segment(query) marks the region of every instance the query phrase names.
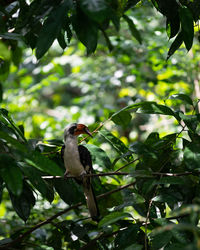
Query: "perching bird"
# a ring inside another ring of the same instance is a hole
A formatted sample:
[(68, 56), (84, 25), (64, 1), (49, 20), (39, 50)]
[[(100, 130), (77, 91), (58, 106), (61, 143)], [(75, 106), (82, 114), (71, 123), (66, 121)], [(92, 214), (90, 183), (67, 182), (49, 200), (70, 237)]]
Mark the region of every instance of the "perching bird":
[(98, 221), (99, 211), (96, 199), (91, 182), (91, 178), (84, 175), (90, 174), (92, 170), (92, 161), (90, 153), (87, 148), (81, 145), (78, 146), (77, 136), (81, 134), (87, 134), (93, 137), (88, 128), (88, 127), (82, 124), (73, 123), (67, 126), (64, 131), (64, 145), (61, 152), (62, 156), (64, 160), (64, 164), (66, 169), (65, 176), (69, 175), (76, 177), (76, 181), (83, 186), (84, 193), (89, 211), (92, 219)]

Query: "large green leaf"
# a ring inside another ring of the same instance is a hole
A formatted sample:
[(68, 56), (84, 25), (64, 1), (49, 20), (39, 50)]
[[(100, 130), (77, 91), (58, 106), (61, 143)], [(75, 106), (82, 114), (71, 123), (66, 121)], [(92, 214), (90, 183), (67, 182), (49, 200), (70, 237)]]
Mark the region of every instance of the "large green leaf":
[(98, 37), (98, 29), (96, 24), (91, 20), (81, 11), (78, 12), (80, 13), (72, 15), (72, 21), (73, 27), (79, 40), (84, 44), (87, 49), (87, 54), (91, 54), (92, 53), (96, 50)]
[[(1, 121), (6, 125), (11, 128), (13, 132), (17, 137), (19, 139), (25, 142), (26, 142), (26, 140), (23, 133), (22, 132), (19, 128), (14, 122), (9, 113), (6, 109), (0, 109), (0, 121)], [(2, 137), (1, 135), (0, 137)]]
[(115, 115), (115, 114), (111, 116), (112, 121), (116, 124), (118, 125), (127, 126), (130, 122), (132, 118), (129, 112), (127, 111), (123, 111), (119, 113)]
[(131, 33), (136, 40), (141, 44), (142, 44), (142, 39), (140, 33), (137, 29), (132, 19), (127, 16), (128, 15), (123, 15), (124, 20), (128, 23), (129, 28), (131, 32)]
[(183, 93), (179, 94), (174, 94), (169, 97), (169, 99), (178, 99), (183, 101), (184, 102), (193, 106), (193, 102), (191, 98), (189, 98), (191, 97), (185, 94), (181, 94)]
[(179, 8), (179, 13), (181, 24), (181, 29), (183, 36), (183, 40), (188, 51), (191, 49), (193, 43), (194, 31), (194, 23), (192, 14), (189, 8), (188, 8), (184, 6)]
[(176, 50), (178, 50), (181, 45), (183, 42), (183, 36), (182, 32), (179, 32), (175, 39), (171, 45), (168, 52), (167, 59), (167, 60), (174, 54)]
[(113, 134), (106, 130), (103, 130), (99, 131), (99, 134), (109, 143), (114, 147), (112, 148), (115, 148), (118, 153), (121, 154), (125, 153), (129, 150), (128, 149), (122, 141), (113, 135)]
[(184, 114), (180, 112), (179, 115), (180, 117), (184, 122), (190, 130), (195, 131), (200, 121), (200, 116), (199, 114), (195, 115), (184, 115)]
[(110, 160), (105, 151), (98, 147), (94, 145), (90, 144), (85, 144), (87, 145), (83, 145), (88, 148), (92, 156), (93, 161), (93, 165), (94, 163), (98, 165), (104, 169), (106, 168), (111, 169), (111, 167), (112, 165)]
[(58, 175), (62, 176), (63, 175), (63, 171), (58, 166), (55, 162), (47, 158), (47, 157), (36, 151), (30, 150), (29, 146), (21, 143), (17, 140), (10, 136), (0, 131), (0, 138), (6, 140), (7, 143), (11, 144), (11, 146), (18, 150), (17, 154), (21, 159), (23, 161), (34, 167), (38, 168), (40, 170), (52, 175)]
[(14, 195), (18, 196), (21, 194), (23, 185), (22, 179), (23, 177), (21, 172), (15, 160), (8, 155), (6, 154), (0, 154), (0, 175), (5, 182), (8, 188)]
[(139, 226), (135, 224), (136, 225), (131, 225), (127, 228), (123, 230), (120, 231), (117, 235), (115, 239), (115, 248), (113, 249), (124, 249), (129, 246), (136, 242), (137, 237), (139, 229)]
[(26, 163), (34, 167), (51, 175), (57, 176), (55, 175), (63, 176), (63, 170), (59, 167), (58, 166), (55, 162), (42, 155), (38, 152), (37, 151), (34, 151), (27, 153), (24, 160)]
[(172, 177), (165, 176), (167, 177), (163, 177), (155, 183), (157, 184), (155, 185), (160, 184), (175, 184), (173, 185), (177, 184), (184, 185), (185, 183), (185, 181), (183, 177), (181, 178), (182, 177), (170, 176)]
[(153, 249), (160, 249), (166, 245), (171, 239), (173, 236), (173, 232), (169, 231), (167, 232), (163, 232), (159, 234), (157, 234), (153, 237), (152, 241), (152, 245)]
[(128, 213), (120, 212), (113, 212), (107, 215), (99, 222), (98, 226), (99, 228), (107, 226), (112, 224), (118, 221), (127, 217), (131, 217), (132, 216)]
[(108, 17), (111, 10), (108, 9), (108, 6), (105, 0), (82, 0), (80, 3), (81, 8), (83, 12), (87, 15), (93, 20), (101, 23), (103, 21)]
[(74, 180), (70, 179), (56, 179), (54, 180), (53, 181), (54, 185), (56, 190), (60, 196), (62, 200), (66, 202), (67, 204), (72, 205), (77, 203), (78, 202), (82, 202), (84, 201), (84, 197), (83, 192), (81, 185), (77, 184)]
[(121, 112), (127, 111), (140, 113), (151, 114), (156, 114), (167, 115), (175, 117), (178, 120), (180, 120), (180, 118), (172, 109), (167, 106), (159, 104), (155, 103), (157, 102), (152, 102), (144, 101), (146, 102), (141, 102), (137, 103), (127, 106), (124, 108), (113, 114), (112, 117), (114, 116), (118, 116)]
[(0, 177), (0, 204), (2, 200), (3, 189), (4, 187), (4, 183), (2, 179)]
[(45, 21), (39, 34), (39, 35), (36, 46), (36, 57), (39, 59), (45, 54), (59, 34), (61, 30), (64, 21), (67, 16), (67, 13), (71, 4), (71, 0), (65, 0), (60, 4), (53, 9), (48, 17)]
[(44, 180), (42, 178), (40, 171), (35, 168), (32, 167), (26, 164), (20, 163), (20, 166), (25, 175), (30, 181), (33, 186), (41, 193), (43, 197), (48, 199), (49, 202), (52, 202), (54, 198), (54, 193), (53, 188), (50, 188), (50, 185)]
[(24, 220), (25, 221), (27, 220), (30, 214), (31, 208), (34, 206), (35, 202), (35, 198), (31, 189), (27, 183), (25, 181), (23, 184), (23, 190), (20, 196), (13, 195), (12, 192), (9, 192), (10, 197), (12, 202), (13, 207), (20, 218)]
[(187, 169), (191, 170), (200, 169), (200, 144), (198, 143), (191, 143), (187, 145), (184, 150), (184, 162), (187, 168)]

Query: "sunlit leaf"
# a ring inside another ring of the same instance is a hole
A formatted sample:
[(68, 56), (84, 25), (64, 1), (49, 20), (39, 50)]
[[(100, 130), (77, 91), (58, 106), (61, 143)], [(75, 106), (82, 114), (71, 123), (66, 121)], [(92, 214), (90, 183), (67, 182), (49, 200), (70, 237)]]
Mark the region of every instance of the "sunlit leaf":
[(174, 94), (170, 96), (169, 99), (178, 99), (183, 101), (188, 104), (193, 105), (193, 102), (191, 98), (189, 98), (191, 97), (185, 94)]
[(91, 144), (87, 144), (85, 145), (84, 145), (90, 152), (92, 156), (93, 161), (93, 165), (94, 163), (96, 164), (103, 168), (103, 169), (106, 168), (110, 169), (112, 164), (111, 163), (111, 162), (105, 151), (101, 149), (101, 148)]
[(151, 102), (145, 101), (147, 102), (141, 102), (130, 105), (122, 109), (114, 114), (112, 115), (118, 115), (122, 112), (127, 111), (140, 113), (149, 114), (159, 114), (172, 116), (176, 118), (178, 120), (180, 120), (179, 116), (170, 108), (169, 107), (164, 105), (158, 104), (155, 102)]
[(129, 112), (125, 111), (123, 111), (117, 114), (112, 116), (111, 118), (114, 123), (118, 125), (122, 125), (127, 126), (130, 122), (132, 118)]
[(99, 134), (109, 143), (114, 147), (119, 154), (125, 153), (129, 150), (128, 149), (123, 142), (113, 135), (113, 134), (106, 130), (102, 130), (98, 132), (100, 133)]

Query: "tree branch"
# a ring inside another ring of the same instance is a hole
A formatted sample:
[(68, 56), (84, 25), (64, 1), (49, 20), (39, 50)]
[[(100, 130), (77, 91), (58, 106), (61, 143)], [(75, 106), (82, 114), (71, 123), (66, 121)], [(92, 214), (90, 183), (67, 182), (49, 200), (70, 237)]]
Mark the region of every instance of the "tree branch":
[[(37, 224), (28, 230), (12, 241), (8, 243), (1, 245), (0, 244), (0, 249), (4, 249), (7, 250), (16, 244), (20, 242), (27, 236), (37, 229), (43, 226), (44, 225), (51, 223), (51, 221), (52, 221), (58, 217), (68, 212), (73, 209), (77, 208), (83, 205), (84, 204), (80, 202), (67, 208), (61, 211), (45, 220)], [(116, 192), (118, 192), (135, 184), (135, 182), (132, 182), (132, 183), (125, 185), (122, 186), (118, 188), (107, 192), (96, 197), (97, 200), (99, 200), (103, 198)]]
[[(200, 171), (196, 171), (194, 172), (189, 172), (171, 173), (165, 173), (155, 172), (151, 172), (148, 177), (159, 176), (177, 177), (179, 176), (196, 175), (200, 175)], [(94, 174), (86, 174), (85, 177), (99, 177), (103, 176), (120, 175), (129, 175), (134, 177), (134, 171), (133, 173), (127, 172), (115, 172), (121, 169), (119, 169), (114, 172), (110, 172)], [(70, 175), (65, 177), (61, 176), (42, 176), (43, 179), (60, 179), (67, 178), (65, 179), (72, 178), (77, 178), (73, 176), (71, 176)]]

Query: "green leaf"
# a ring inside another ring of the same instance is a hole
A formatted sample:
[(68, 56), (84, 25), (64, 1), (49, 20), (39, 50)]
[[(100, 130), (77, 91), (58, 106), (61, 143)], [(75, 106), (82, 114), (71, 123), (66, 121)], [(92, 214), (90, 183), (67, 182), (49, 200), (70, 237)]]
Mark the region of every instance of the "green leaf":
[[(136, 242), (137, 237), (139, 229), (139, 226), (135, 224), (136, 225), (131, 225), (126, 229), (120, 231), (117, 235), (115, 239), (115, 245), (114, 249), (124, 249), (129, 246)], [(135, 249), (134, 247), (133, 249)]]
[(143, 249), (143, 245), (137, 244), (131, 244), (130, 246), (125, 248), (124, 250), (134, 250), (132, 249), (137, 250), (142, 250)]
[(167, 59), (167, 60), (174, 54), (176, 50), (178, 50), (181, 45), (183, 42), (183, 37), (182, 32), (179, 32), (175, 39), (171, 45), (168, 52)]
[(67, 16), (67, 11), (68, 11), (72, 1), (66, 0), (60, 4), (53, 9), (48, 17), (45, 21), (39, 34), (39, 35), (36, 46), (36, 55), (37, 59), (39, 59), (45, 54), (59, 34), (61, 30), (63, 22)]
[(151, 114), (156, 114), (167, 115), (175, 117), (178, 120), (180, 120), (180, 117), (171, 109), (167, 106), (159, 104), (158, 104), (155, 102), (151, 102), (145, 101), (147, 102), (141, 102), (130, 105), (113, 114), (114, 117), (114, 115), (118, 115), (122, 112), (127, 111), (140, 113)]
[[(17, 137), (19, 139), (23, 141), (24, 142), (26, 142), (26, 140), (22, 132), (19, 128), (15, 123), (11, 117), (9, 113), (6, 109), (0, 109), (0, 119), (5, 125), (9, 125), (12, 129), (14, 133)], [(6, 135), (4, 136), (5, 135), (0, 135), (0, 139), (2, 136), (2, 138), (6, 137)]]
[(94, 145), (90, 144), (85, 144), (84, 146), (89, 150), (92, 156), (93, 161), (93, 165), (94, 163), (98, 165), (104, 169), (107, 168), (107, 169), (111, 169), (112, 165), (110, 160), (105, 151), (98, 147)]
[(157, 184), (155, 185), (160, 184), (177, 184), (184, 185), (185, 183), (184, 179), (179, 176), (180, 177), (172, 176), (170, 177), (163, 177), (155, 183)]
[(3, 98), (3, 86), (1, 82), (0, 83), (0, 104), (2, 102)]
[(169, 232), (165, 232), (158, 234), (157, 234), (153, 237), (152, 244), (153, 249), (160, 249), (166, 245), (167, 245), (167, 244), (171, 239), (173, 236), (173, 234), (170, 230)]
[(195, 204), (190, 204), (186, 205), (182, 205), (181, 207), (177, 208), (173, 211), (172, 211), (170, 215), (173, 216), (180, 217), (178, 216), (188, 215), (186, 214), (191, 215), (193, 213), (199, 213), (200, 211), (200, 206)]
[(39, 152), (33, 151), (26, 154), (24, 161), (29, 164), (29, 165), (34, 167), (49, 174), (54, 176), (58, 175), (59, 176), (63, 176), (63, 170), (59, 167), (58, 166), (55, 162), (42, 155)]
[(73, 27), (79, 40), (84, 44), (87, 49), (87, 53), (88, 55), (92, 53), (96, 50), (98, 37), (98, 29), (95, 23), (88, 18), (84, 13), (80, 11), (78, 15), (76, 14), (75, 13), (72, 17), (72, 21)]
[(63, 201), (70, 205), (71, 205), (75, 204), (79, 202), (83, 202), (85, 200), (84, 197), (82, 187), (73, 180), (69, 179), (65, 180), (66, 179), (54, 179), (53, 182), (56, 190), (60, 196)]
[(131, 176), (134, 177), (142, 177), (149, 178), (147, 177), (152, 178), (153, 177), (152, 172), (149, 170), (134, 170), (132, 171), (131, 172)]
[(0, 202), (1, 204), (3, 192), (4, 187), (4, 183), (1, 177), (0, 180)]
[(20, 218), (25, 221), (27, 220), (30, 214), (31, 209), (34, 205), (35, 203), (35, 199), (32, 191), (28, 184), (25, 181), (23, 184), (23, 190), (19, 197), (14, 195), (13, 196), (12, 192), (9, 192), (10, 197), (12, 202), (13, 207), (17, 213)]
[(22, 48), (18, 47), (16, 47), (16, 48), (12, 50), (12, 60), (16, 67), (17, 66), (18, 67), (22, 59)]
[(181, 29), (183, 36), (183, 40), (188, 51), (191, 49), (193, 43), (194, 31), (193, 17), (191, 12), (190, 9), (184, 6), (179, 8), (179, 13), (181, 24)]
[(185, 94), (175, 94), (173, 95), (172, 95), (168, 98), (171, 99), (178, 99), (184, 101), (184, 102), (193, 106), (193, 102), (191, 98), (189, 98), (191, 97)]
[(141, 44), (142, 44), (142, 40), (141, 36), (134, 23), (133, 20), (126, 15), (123, 15), (124, 20), (128, 23), (129, 28), (134, 38)]
[(42, 195), (45, 199), (46, 197), (49, 202), (52, 202), (54, 198), (54, 193), (52, 188), (50, 188), (50, 186), (46, 181), (42, 179), (40, 171), (32, 167), (22, 163), (20, 163), (20, 166), (25, 175), (27, 176), (31, 183)]
[(14, 195), (18, 196), (21, 194), (23, 185), (23, 180), (22, 182), (23, 177), (21, 172), (15, 160), (8, 155), (4, 154), (0, 154), (0, 174), (2, 178), (5, 182), (8, 188)]
[(172, 19), (171, 18), (167, 18), (166, 24), (166, 28), (167, 34), (169, 38), (170, 39), (177, 35), (178, 31), (179, 33), (180, 27), (180, 20), (177, 16)]
[(184, 122), (190, 130), (195, 131), (200, 121), (200, 116), (199, 114), (195, 115), (184, 115), (181, 111), (179, 114), (180, 117)]
[(112, 224), (118, 221), (119, 220), (123, 219), (127, 217), (131, 217), (132, 216), (128, 213), (120, 212), (114, 212), (110, 213), (111, 214), (105, 216), (99, 223), (98, 226), (99, 228), (107, 226)]
[(62, 30), (61, 30), (58, 35), (57, 39), (60, 46), (63, 50), (67, 47), (67, 45), (65, 39), (65, 32)]
[(187, 145), (184, 150), (184, 162), (188, 170), (191, 170), (200, 169), (200, 144), (198, 143), (191, 143)]
[(99, 133), (107, 142), (111, 144), (116, 151), (120, 154), (126, 153), (128, 150), (128, 149), (123, 142), (113, 135), (113, 134), (106, 130), (103, 130), (99, 131)]
[(129, 112), (125, 111), (123, 111), (119, 113), (115, 115), (115, 114), (112, 116), (111, 117), (112, 120), (115, 124), (120, 125), (126, 126), (129, 125), (130, 122), (132, 118)]
[(80, 2), (80, 6), (82, 10), (88, 17), (97, 22), (101, 23), (109, 16), (110, 10), (109, 11), (108, 6), (105, 0), (83, 0)]

